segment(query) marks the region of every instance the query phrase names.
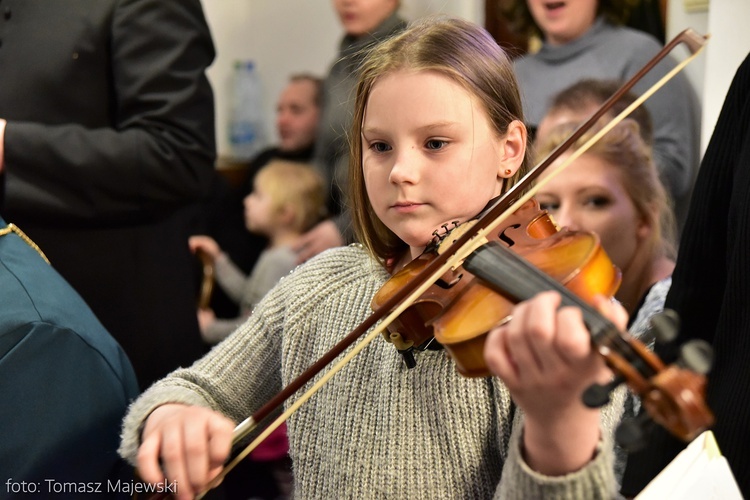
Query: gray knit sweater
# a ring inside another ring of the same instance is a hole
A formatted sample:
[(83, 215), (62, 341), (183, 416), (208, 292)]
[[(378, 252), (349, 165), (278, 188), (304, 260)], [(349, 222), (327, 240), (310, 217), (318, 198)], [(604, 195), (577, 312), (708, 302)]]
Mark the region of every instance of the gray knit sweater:
[[(378, 337), (289, 419), (290, 453), (294, 461), (295, 495), (299, 498), (371, 498), (396, 499), (413, 497), (449, 499), (516, 498), (612, 498), (616, 487), (613, 473), (611, 435), (621, 411), (620, 403), (603, 410), (601, 445), (595, 457), (585, 468), (564, 477), (545, 477), (529, 469), (522, 461), (520, 447), (522, 417), (518, 411), (512, 421), (510, 393), (497, 378), (468, 379), (458, 375), (451, 360), (441, 351), (427, 351), (419, 354), (417, 368), (407, 369), (393, 347)], [(134, 464), (140, 423), (155, 407), (166, 402), (182, 402), (215, 408), (238, 422), (254, 412), (368, 316), (372, 297), (390, 276), (357, 245), (330, 250), (299, 267), (269, 293), (240, 328), (190, 368), (178, 370), (156, 384), (133, 403), (125, 419), (120, 454)]]

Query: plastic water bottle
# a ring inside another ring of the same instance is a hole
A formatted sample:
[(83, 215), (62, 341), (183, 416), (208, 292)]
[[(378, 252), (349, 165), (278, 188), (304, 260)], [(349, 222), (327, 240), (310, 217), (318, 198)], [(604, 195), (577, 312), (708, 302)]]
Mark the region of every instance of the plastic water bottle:
[(230, 113), (229, 135), (231, 151), (231, 155), (234, 160), (245, 161), (251, 160), (261, 149), (263, 145), (263, 124), (260, 93), (260, 84), (252, 61), (235, 61), (232, 85), (232, 107)]

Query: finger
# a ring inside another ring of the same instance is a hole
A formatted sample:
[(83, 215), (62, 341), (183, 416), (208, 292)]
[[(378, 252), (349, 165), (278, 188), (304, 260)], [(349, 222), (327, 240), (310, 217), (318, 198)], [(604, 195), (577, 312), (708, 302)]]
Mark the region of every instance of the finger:
[(182, 442), (184, 443), (184, 455), (186, 464), (185, 468), (191, 487), (195, 491), (200, 491), (207, 481), (209, 462), (207, 423), (204, 419), (186, 420), (183, 430)]
[(303, 263), (310, 259), (317, 253), (312, 243), (300, 248), (297, 252), (297, 258), (298, 256), (297, 263)]
[(485, 362), (490, 372), (502, 379), (509, 386), (517, 384), (518, 376), (518, 368), (513, 361), (508, 352), (506, 338), (507, 326), (500, 326), (492, 329), (489, 333), (485, 344), (484, 353)]
[[(209, 428), (208, 453), (209, 455), (209, 466), (212, 472), (217, 467), (220, 469), (227, 459), (231, 451), (232, 439), (232, 433), (234, 429), (234, 423), (228, 420), (223, 420), (213, 419), (208, 422)], [(209, 473), (209, 477), (213, 478), (215, 474)]]
[(545, 292), (518, 306), (514, 311), (514, 317), (517, 309), (521, 314), (521, 320), (515, 326), (511, 324), (511, 329), (509, 337), (509, 348), (520, 373), (527, 382), (536, 382), (544, 379), (546, 372), (554, 369), (555, 365), (559, 363), (550, 353), (556, 327), (556, 311), (559, 306), (560, 300), (559, 294), (552, 292)]
[(564, 360), (567, 364), (574, 363), (583, 358), (587, 357), (592, 352), (591, 345), (591, 337), (588, 330), (583, 322), (583, 318), (582, 311), (576, 307), (564, 307), (559, 310), (556, 318), (559, 335), (555, 338), (555, 342), (556, 351), (560, 358)]
[(311, 240), (307, 232), (306, 234), (301, 235), (292, 246), (293, 250), (297, 253), (299, 253), (303, 251), (305, 247), (309, 245)]
[(167, 477), (171, 481), (176, 481), (179, 487), (178, 494), (178, 498), (191, 498), (194, 496), (193, 491), (185, 463), (185, 453), (181, 426), (174, 425), (164, 427), (163, 432), (161, 452), (162, 460), (162, 466)]
[(160, 437), (157, 433), (153, 433), (144, 440), (138, 450), (137, 458), (138, 468), (138, 472), (142, 480), (149, 483), (159, 483), (164, 481), (165, 477), (159, 463)]
[(595, 296), (593, 303), (594, 307), (604, 316), (615, 324), (620, 330), (624, 330), (627, 326), (628, 318), (628, 313), (620, 303), (616, 301), (614, 301), (602, 296)]

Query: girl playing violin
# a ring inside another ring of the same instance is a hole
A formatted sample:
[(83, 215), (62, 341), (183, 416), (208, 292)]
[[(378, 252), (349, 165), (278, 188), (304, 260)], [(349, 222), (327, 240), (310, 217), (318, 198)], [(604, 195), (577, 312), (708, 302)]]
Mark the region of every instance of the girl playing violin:
[[(349, 177), (359, 244), (326, 251), (300, 266), (268, 293), (241, 327), (191, 367), (178, 370), (152, 386), (132, 406), (125, 420), (120, 453), (135, 465), (146, 482), (177, 481), (178, 498), (191, 498), (218, 474), (229, 453), (232, 430), (370, 315), (370, 301), (391, 275), (422, 253), (437, 227), (472, 218), (513, 183), (526, 169), (526, 135), (518, 90), (509, 58), (482, 28), (462, 20), (441, 18), (421, 21), (373, 49), (362, 65), (356, 98)], [(549, 292), (516, 307), (511, 322), (494, 330), (487, 341), (486, 363), (499, 377), (463, 378), (443, 351), (429, 350), (421, 354), (416, 368), (408, 369), (391, 345), (378, 339), (366, 347), (288, 420), (290, 454), (294, 464), (295, 496), (302, 498), (407, 498), (416, 494), (428, 498), (611, 498), (616, 492), (611, 435), (622, 409), (614, 404), (597, 411), (582, 406), (580, 393), (593, 382), (606, 380), (608, 373), (599, 355), (594, 353), (578, 309), (558, 308), (560, 297)], [(607, 316), (623, 327), (625, 311), (602, 299), (599, 305)]]

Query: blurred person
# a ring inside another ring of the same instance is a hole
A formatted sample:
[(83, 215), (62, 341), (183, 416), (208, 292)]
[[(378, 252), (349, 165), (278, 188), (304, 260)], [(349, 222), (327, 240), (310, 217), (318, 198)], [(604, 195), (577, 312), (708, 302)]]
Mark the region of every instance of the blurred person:
[[(250, 273), (268, 241), (265, 235), (247, 230), (243, 214), (243, 199), (252, 190), (255, 174), (267, 164), (277, 159), (299, 162), (310, 162), (319, 128), (323, 84), (320, 78), (308, 73), (297, 73), (290, 76), (288, 83), (279, 95), (276, 108), (276, 127), (279, 143), (262, 151), (246, 165), (246, 177), (235, 186), (223, 177), (217, 178), (214, 197), (207, 210), (206, 234), (216, 240), (223, 250), (244, 273)], [(221, 289), (217, 289), (212, 296), (211, 305), (218, 317), (227, 319), (241, 315), (237, 303)]]
[[(535, 196), (541, 207), (547, 210), (559, 226), (575, 231), (595, 232), (600, 238), (601, 245), (612, 261), (622, 271), (622, 282), (615, 296), (626, 309), (630, 317), (630, 328), (637, 322), (645, 332), (648, 317), (662, 310), (665, 297), (671, 283), (671, 274), (674, 267), (674, 219), (667, 196), (652, 160), (650, 147), (643, 141), (638, 124), (634, 120), (626, 119), (617, 125), (562, 171), (544, 183)], [(574, 123), (555, 127), (538, 146), (537, 155), (542, 158), (567, 139), (578, 125)], [(601, 128), (602, 124), (589, 130), (580, 138), (550, 166), (550, 170), (564, 161), (578, 148), (584, 144)], [(549, 171), (542, 174), (541, 179), (545, 179), (550, 175)]]
[[(240, 306), (240, 316), (232, 319), (218, 319), (212, 309), (198, 309), (198, 316), (202, 337), (207, 343), (216, 344), (225, 338), (243, 323), (263, 296), (297, 265), (297, 256), (291, 247), (302, 234), (325, 216), (325, 190), (318, 172), (308, 164), (279, 160), (273, 160), (260, 169), (255, 177), (253, 190), (244, 200), (244, 214), (247, 230), (265, 236), (269, 241), (249, 276), (239, 269), (210, 236), (192, 236), (188, 243), (192, 251), (203, 250), (215, 264), (217, 282)], [(287, 425), (282, 425), (252, 452), (247, 460), (238, 465), (238, 471), (223, 482), (224, 489), (232, 498), (235, 494), (271, 500), (290, 497), (292, 488), (291, 460), (288, 455)]]
[(254, 188), (244, 199), (244, 218), (247, 231), (264, 236), (268, 241), (249, 276), (240, 269), (214, 239), (209, 236), (199, 235), (190, 237), (189, 246), (192, 252), (201, 250), (207, 254), (215, 266), (217, 283), (240, 305), (240, 316), (232, 319), (218, 319), (211, 309), (199, 309), (198, 315), (202, 338), (208, 343), (215, 344), (224, 339), (248, 318), (254, 307), (273, 286), (296, 266), (296, 255), (292, 248), (302, 234), (326, 215), (323, 180), (309, 164), (280, 160), (272, 160), (258, 171), (254, 179)]
[(133, 477), (132, 470), (116, 453), (122, 419), (129, 403), (139, 394), (135, 373), (125, 353), (105, 329), (82, 299), (47, 261), (41, 249), (17, 227), (0, 218), (0, 302), (3, 312), (0, 318), (0, 392), (4, 400), (0, 408), (0, 469), (3, 475), (3, 498), (24, 498), (30, 495), (48, 498), (76, 499), (98, 492), (110, 498), (131, 498), (125, 488), (109, 489), (107, 482), (129, 484)]
[(328, 209), (333, 217), (322, 222), (302, 237), (297, 247), (300, 262), (305, 261), (323, 250), (353, 241), (351, 218), (345, 206), (348, 164), (349, 160), (349, 140), (348, 133), (351, 128), (354, 92), (357, 79), (357, 71), (368, 50), (381, 41), (404, 29), (407, 23), (398, 16), (399, 0), (333, 0), (333, 4), (345, 33), (340, 43), (338, 57), (331, 67), (324, 83), (324, 95), (320, 131), (315, 147), (314, 161), (325, 177), (329, 192)]
[[(553, 96), (581, 79), (592, 78), (624, 82), (640, 70), (662, 47), (658, 40), (644, 32), (623, 26), (629, 8), (625, 0), (570, 0), (550, 3), (543, 0), (531, 0), (519, 1), (501, 0), (516, 29), (522, 32), (539, 34), (543, 42), (540, 51), (517, 58), (515, 66), (520, 84), (527, 122), (530, 127), (536, 129), (549, 108)], [(644, 103), (653, 120), (653, 157), (663, 183), (673, 201), (678, 220), (684, 219), (699, 163), (700, 125), (700, 110), (697, 97), (685, 75), (678, 74)], [(677, 65), (674, 59), (668, 55), (634, 86), (633, 93), (641, 94)]]
[[(665, 299), (671, 285), (671, 274), (674, 267), (674, 218), (668, 197), (660, 181), (651, 156), (651, 149), (644, 140), (637, 122), (626, 118), (601, 138), (587, 151), (542, 186), (536, 196), (541, 208), (546, 209), (558, 225), (573, 231), (588, 231), (598, 235), (603, 249), (622, 274), (622, 281), (614, 297), (625, 307), (629, 317), (627, 328), (629, 333), (648, 345), (655, 341), (649, 333), (651, 317), (663, 311)], [(553, 128), (540, 139), (537, 155), (542, 158), (567, 139), (579, 124), (567, 123)], [(553, 169), (589, 140), (605, 124), (601, 123), (585, 133), (549, 169)], [(622, 478), (627, 460), (627, 452), (617, 445), (615, 469), (618, 480)], [(633, 418), (640, 410), (639, 399), (629, 395), (625, 402), (624, 418)], [(547, 172), (541, 175), (541, 180), (552, 174)]]
[(214, 59), (214, 47), (200, 1), (124, 0), (32, 0), (4, 5), (3, 34), (0, 64), (4, 84), (0, 85), (0, 173), (5, 186), (0, 213), (17, 224), (45, 250), (53, 266), (72, 285), (125, 350), (131, 360), (142, 388), (179, 366), (189, 365), (205, 352), (195, 315), (196, 284), (193, 278), (194, 260), (185, 244), (197, 220), (201, 201), (209, 195), (214, 169), (215, 150), (213, 92), (204, 72)]
[(321, 107), (323, 96), (323, 83), (321, 79), (310, 74), (300, 73), (291, 76), (287, 85), (279, 95), (276, 108), (276, 127), (279, 138), (278, 144), (261, 151), (250, 163), (251, 178), (248, 183), (248, 189), (252, 187), (253, 177), (256, 172), (271, 160), (278, 159), (306, 162), (311, 161), (315, 144), (320, 128)]

